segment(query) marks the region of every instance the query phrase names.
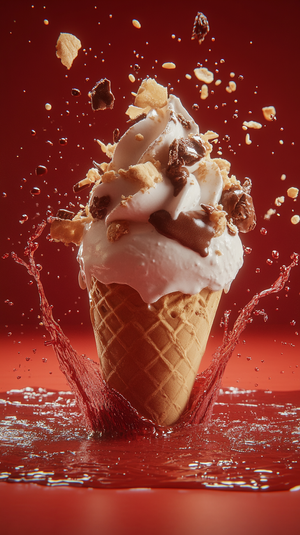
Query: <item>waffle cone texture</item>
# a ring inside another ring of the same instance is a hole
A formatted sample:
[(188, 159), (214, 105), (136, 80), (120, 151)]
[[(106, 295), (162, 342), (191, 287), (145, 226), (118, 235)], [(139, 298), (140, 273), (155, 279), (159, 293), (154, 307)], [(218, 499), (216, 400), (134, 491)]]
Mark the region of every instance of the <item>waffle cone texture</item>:
[(90, 290), (90, 313), (103, 376), (108, 385), (122, 394), (139, 413), (159, 425), (164, 426), (172, 425), (177, 421), (187, 405), (194, 382), (207, 342), (222, 292), (214, 292), (206, 288), (196, 295), (185, 295), (178, 291), (167, 295), (150, 305), (146, 304), (137, 292), (129, 286), (115, 283), (106, 285), (92, 278)]

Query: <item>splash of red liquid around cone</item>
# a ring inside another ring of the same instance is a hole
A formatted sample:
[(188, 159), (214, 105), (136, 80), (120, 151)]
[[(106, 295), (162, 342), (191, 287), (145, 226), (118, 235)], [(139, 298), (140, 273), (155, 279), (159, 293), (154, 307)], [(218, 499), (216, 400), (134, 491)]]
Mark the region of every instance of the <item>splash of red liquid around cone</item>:
[[(52, 345), (57, 357), (59, 365), (76, 397), (87, 427), (91, 431), (104, 435), (127, 434), (131, 433), (135, 435), (164, 433), (166, 429), (154, 425), (154, 423), (140, 416), (136, 410), (117, 392), (107, 386), (101, 374), (100, 366), (83, 355), (79, 356), (53, 317), (52, 309), (45, 295), (39, 272), (34, 257), (38, 244), (37, 240), (41, 235), (46, 225), (44, 220), (37, 228), (35, 234), (29, 238), (23, 254), (28, 257), (28, 263), (18, 257), (16, 253), (11, 253), (14, 260), (25, 267), (30, 275), (35, 279), (39, 295), (43, 323), (51, 338), (45, 345)], [(280, 275), (271, 287), (255, 295), (240, 313), (231, 331), (228, 331), (229, 312), (225, 312), (225, 330), (222, 344), (214, 353), (211, 364), (207, 369), (197, 376), (195, 382), (187, 408), (179, 420), (171, 429), (175, 430), (188, 425), (207, 424), (211, 416), (214, 404), (217, 398), (225, 368), (239, 340), (240, 336), (249, 322), (252, 314), (260, 299), (283, 289), (289, 278), (291, 269), (298, 264), (299, 254), (293, 253), (291, 265), (282, 267)]]

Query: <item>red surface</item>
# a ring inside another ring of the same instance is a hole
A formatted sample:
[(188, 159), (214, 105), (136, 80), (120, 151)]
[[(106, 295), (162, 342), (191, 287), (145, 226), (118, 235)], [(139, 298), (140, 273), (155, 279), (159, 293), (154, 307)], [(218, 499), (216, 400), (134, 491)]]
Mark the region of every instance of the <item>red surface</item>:
[(281, 535), (285, 533), (292, 535), (299, 535), (299, 525), (300, 492), (248, 493), (210, 491), (158, 489), (107, 490), (89, 489), (85, 490), (66, 488), (57, 489), (28, 485), (0, 484), (0, 495), (1, 531), (7, 535), (41, 533), (48, 535), (55, 533), (59, 535), (93, 535), (99, 533), (107, 535), (154, 535), (180, 535), (184, 534), (193, 535), (251, 535), (255, 533), (259, 535)]

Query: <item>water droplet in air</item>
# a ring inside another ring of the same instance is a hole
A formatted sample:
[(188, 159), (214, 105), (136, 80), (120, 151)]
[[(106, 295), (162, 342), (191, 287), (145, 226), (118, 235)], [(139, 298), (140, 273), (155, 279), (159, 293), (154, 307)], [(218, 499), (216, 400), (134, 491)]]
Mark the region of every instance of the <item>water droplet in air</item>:
[(279, 252), (275, 250), (272, 251), (272, 256), (274, 259), (278, 259), (279, 257)]
[(38, 176), (41, 176), (47, 173), (48, 171), (46, 167), (42, 165), (38, 165), (35, 170), (35, 174)]
[(267, 233), (267, 229), (266, 229), (262, 227), (260, 230), (260, 232), (262, 235), (266, 235)]
[(32, 196), (35, 196), (40, 194), (41, 192), (41, 190), (37, 187), (33, 187), (30, 192)]
[(20, 224), (22, 224), (27, 221), (28, 221), (28, 216), (27, 214), (23, 214), (21, 217), (21, 219), (19, 221)]

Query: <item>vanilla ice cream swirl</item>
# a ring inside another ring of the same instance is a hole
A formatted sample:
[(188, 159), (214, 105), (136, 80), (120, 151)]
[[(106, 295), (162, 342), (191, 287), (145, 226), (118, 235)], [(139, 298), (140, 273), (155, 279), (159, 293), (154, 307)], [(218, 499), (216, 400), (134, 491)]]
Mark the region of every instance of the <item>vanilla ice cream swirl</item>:
[[(116, 146), (111, 160), (99, 180), (92, 189), (89, 201), (89, 209), (92, 219), (86, 223), (78, 254), (81, 275), (89, 289), (92, 276), (104, 284), (115, 283), (126, 284), (136, 289), (146, 303), (153, 303), (162, 296), (178, 290), (185, 294), (196, 294), (206, 287), (215, 291), (229, 289), (243, 263), (243, 247), (239, 236), (238, 221), (247, 219), (249, 211), (241, 210), (250, 203), (249, 187), (244, 189), (236, 179), (231, 182), (224, 170), (223, 160), (210, 158), (211, 146), (205, 136), (200, 134), (198, 126), (182, 105), (180, 99), (172, 95), (160, 107), (148, 106), (141, 120), (136, 121), (120, 139)], [(240, 192), (234, 206), (236, 220), (222, 207), (222, 199), (226, 191), (227, 206), (231, 191)]]

